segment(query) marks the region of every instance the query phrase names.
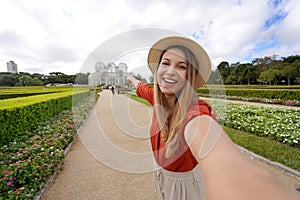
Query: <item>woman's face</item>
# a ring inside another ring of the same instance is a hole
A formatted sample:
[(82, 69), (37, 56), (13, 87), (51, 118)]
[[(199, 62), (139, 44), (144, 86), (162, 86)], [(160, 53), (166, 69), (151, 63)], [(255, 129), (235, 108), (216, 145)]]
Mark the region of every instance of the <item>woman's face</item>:
[(157, 71), (157, 82), (160, 88), (161, 92), (167, 96), (172, 96), (177, 94), (183, 87), (185, 85), (187, 74), (188, 63), (187, 63), (185, 54), (179, 49), (177, 48), (174, 48), (167, 50), (163, 55)]

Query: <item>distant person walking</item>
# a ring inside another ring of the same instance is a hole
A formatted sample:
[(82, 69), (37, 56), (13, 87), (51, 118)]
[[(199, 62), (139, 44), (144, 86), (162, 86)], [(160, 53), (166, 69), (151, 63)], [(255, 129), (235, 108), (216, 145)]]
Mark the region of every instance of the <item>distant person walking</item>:
[(115, 90), (114, 85), (111, 86), (111, 91), (114, 97), (115, 92), (114, 88)]

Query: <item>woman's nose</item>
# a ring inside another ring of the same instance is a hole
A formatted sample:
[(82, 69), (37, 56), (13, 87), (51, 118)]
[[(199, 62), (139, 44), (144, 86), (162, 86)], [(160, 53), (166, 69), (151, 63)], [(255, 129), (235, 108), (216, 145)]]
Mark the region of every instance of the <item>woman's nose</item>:
[(169, 66), (166, 72), (168, 75), (174, 75), (175, 73), (174, 67), (170, 66), (170, 68)]

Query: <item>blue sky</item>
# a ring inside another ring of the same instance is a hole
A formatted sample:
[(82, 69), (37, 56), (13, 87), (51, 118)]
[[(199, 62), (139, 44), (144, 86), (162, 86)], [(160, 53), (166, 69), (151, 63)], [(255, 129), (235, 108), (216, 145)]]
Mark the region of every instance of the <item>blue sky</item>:
[[(296, 0), (194, 0), (187, 1), (181, 0), (156, 0), (150, 1), (128, 0), (112, 0), (108, 1), (100, 0), (54, 0), (50, 1), (40, 0), (0, 0), (0, 71), (6, 71), (6, 62), (13, 60), (18, 64), (19, 71), (48, 74), (49, 72), (58, 71), (68, 74), (75, 74), (81, 71), (84, 62), (97, 47), (116, 35), (133, 30), (149, 28), (163, 29), (181, 34), (195, 39), (208, 51), (215, 68), (222, 60), (231, 63), (242, 62), (251, 62), (254, 58), (276, 55), (283, 57), (300, 54), (300, 22), (297, 17), (300, 12), (300, 2)], [(124, 60), (119, 60), (128, 64), (129, 70), (134, 70), (140, 66), (145, 66), (147, 53), (145, 49), (139, 52), (132, 50), (136, 54), (127, 56)]]

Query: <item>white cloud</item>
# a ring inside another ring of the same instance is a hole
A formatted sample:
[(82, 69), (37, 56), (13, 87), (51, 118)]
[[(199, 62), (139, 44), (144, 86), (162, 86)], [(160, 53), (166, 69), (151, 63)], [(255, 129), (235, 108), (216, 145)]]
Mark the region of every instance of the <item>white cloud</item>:
[[(299, 42), (300, 24), (296, 14), (300, 12), (300, 5), (296, 0), (284, 1), (275, 8), (270, 0), (262, 0), (253, 2), (252, 0), (223, 0), (201, 1), (197, 0), (187, 1), (182, 0), (174, 1), (167, 0), (163, 1), (156, 0), (143, 2), (136, 0), (123, 1), (119, 0), (104, 1), (90, 0), (76, 0), (72, 1), (64, 0), (41, 1), (37, 0), (0, 0), (0, 71), (6, 71), (6, 61), (14, 60), (21, 71), (48, 73), (52, 71), (59, 71), (69, 74), (74, 74), (79, 72), (81, 66), (92, 51), (104, 42), (116, 35), (124, 32), (142, 28), (159, 28), (174, 31), (187, 36), (193, 36), (206, 48), (212, 59), (214, 64), (217, 65), (224, 60), (231, 62), (243, 61), (252, 57), (265, 56), (272, 54), (280, 54), (284, 56), (300, 53)], [(281, 22), (266, 29), (264, 25), (267, 20), (281, 10), (289, 13)], [(131, 67), (135, 65), (133, 61), (127, 60)], [(273, 45), (268, 47), (273, 40), (277, 40)], [(146, 60), (141, 58), (137, 60)]]
[(299, 46), (300, 40), (299, 33), (300, 35), (300, 23), (299, 19), (300, 7), (299, 1), (295, 1), (288, 2), (290, 3), (286, 6), (285, 11), (289, 13), (288, 14), (286, 18), (280, 23), (275, 31), (276, 36), (278, 37), (279, 41), (286, 45), (294, 44), (298, 44), (296, 45)]

